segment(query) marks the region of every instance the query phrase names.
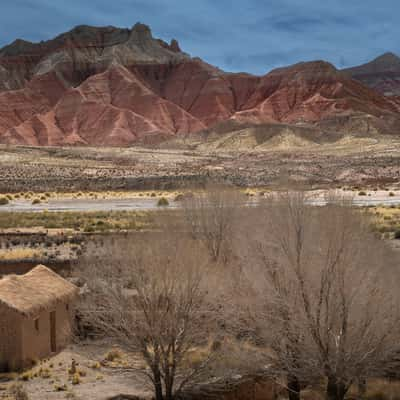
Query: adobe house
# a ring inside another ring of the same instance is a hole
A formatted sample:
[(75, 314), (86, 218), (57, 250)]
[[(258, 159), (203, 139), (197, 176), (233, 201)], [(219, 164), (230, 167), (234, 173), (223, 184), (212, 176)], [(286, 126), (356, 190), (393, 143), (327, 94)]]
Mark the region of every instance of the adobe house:
[(0, 371), (14, 371), (29, 366), (35, 361), (48, 356), (58, 351), (68, 344), (72, 331), (72, 315), (73, 305), (78, 293), (78, 288), (43, 265), (39, 265), (24, 275), (9, 275), (0, 280)]

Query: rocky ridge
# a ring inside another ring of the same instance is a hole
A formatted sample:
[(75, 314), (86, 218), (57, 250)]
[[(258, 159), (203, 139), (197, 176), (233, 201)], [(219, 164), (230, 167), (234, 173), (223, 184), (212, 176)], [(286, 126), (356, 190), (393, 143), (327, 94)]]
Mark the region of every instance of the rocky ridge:
[(179, 44), (174, 38), (170, 43), (154, 38), (148, 26), (138, 23), (131, 29), (79, 26), (46, 42), (34, 43), (18, 40), (0, 50), (0, 143), (36, 145), (70, 145), (127, 146), (136, 142), (155, 143), (172, 137), (203, 131), (230, 121), (240, 124), (291, 124), (329, 130), (344, 130), (357, 134), (400, 133), (400, 102), (394, 97), (389, 97), (351, 78), (348, 71), (339, 71), (332, 65), (323, 61), (309, 62), (275, 70), (261, 77), (243, 73), (227, 73), (181, 51)]

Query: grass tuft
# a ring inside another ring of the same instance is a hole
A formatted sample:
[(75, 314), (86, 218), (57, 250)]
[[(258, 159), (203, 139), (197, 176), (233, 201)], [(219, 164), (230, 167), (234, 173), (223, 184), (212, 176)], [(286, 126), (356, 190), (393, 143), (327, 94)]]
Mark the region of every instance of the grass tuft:
[(165, 207), (169, 205), (169, 201), (164, 197), (162, 197), (158, 200), (157, 205), (159, 207)]
[(1, 205), (5, 205), (9, 204), (9, 199), (7, 197), (3, 196), (4, 197), (0, 197), (0, 207)]

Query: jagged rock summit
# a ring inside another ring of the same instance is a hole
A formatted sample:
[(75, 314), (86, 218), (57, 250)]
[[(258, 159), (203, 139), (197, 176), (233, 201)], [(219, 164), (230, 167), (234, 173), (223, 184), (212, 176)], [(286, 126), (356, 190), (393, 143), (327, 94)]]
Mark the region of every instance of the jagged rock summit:
[[(400, 103), (396, 97), (388, 97), (351, 78), (351, 71), (340, 72), (332, 65), (323, 61), (307, 62), (275, 70), (261, 77), (243, 73), (227, 73), (197, 58), (193, 58), (182, 51), (177, 41), (173, 38), (169, 43), (153, 37), (149, 26), (137, 22), (131, 29), (121, 29), (110, 26), (104, 27), (79, 26), (50, 40), (38, 43), (17, 40), (0, 50), (0, 143), (38, 145), (129, 145), (139, 141), (154, 142), (170, 137), (206, 130), (222, 123), (247, 124), (284, 123), (316, 126), (322, 129), (347, 130), (358, 134), (371, 133), (399, 133)], [(396, 56), (385, 55), (372, 66), (366, 67), (367, 74), (384, 69), (396, 74)]]
[(95, 73), (102, 72), (111, 65), (117, 63), (128, 67), (135, 64), (161, 64), (174, 63), (191, 58), (179, 50), (179, 44), (175, 41), (169, 45), (164, 41), (153, 38), (149, 26), (137, 22), (131, 29), (121, 29), (110, 26), (98, 28), (84, 25), (78, 26), (52, 40), (38, 43), (32, 43), (18, 39), (11, 44), (0, 50), (0, 69), (4, 75), (0, 82), (0, 88), (7, 89), (22, 89), (32, 78), (52, 72), (57, 72), (58, 76), (68, 85), (76, 86)]

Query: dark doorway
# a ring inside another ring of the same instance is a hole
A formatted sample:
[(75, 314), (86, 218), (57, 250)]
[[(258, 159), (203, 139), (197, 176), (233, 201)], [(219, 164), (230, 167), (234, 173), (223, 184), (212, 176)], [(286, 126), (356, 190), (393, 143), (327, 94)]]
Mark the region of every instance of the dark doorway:
[(56, 338), (56, 313), (57, 312), (53, 311), (51, 312), (50, 313), (50, 336), (51, 352), (55, 352), (57, 351)]

